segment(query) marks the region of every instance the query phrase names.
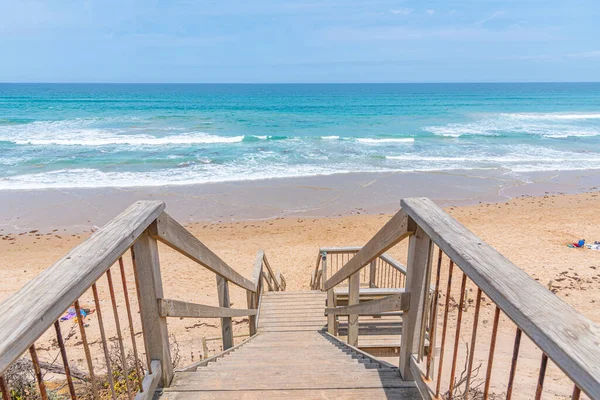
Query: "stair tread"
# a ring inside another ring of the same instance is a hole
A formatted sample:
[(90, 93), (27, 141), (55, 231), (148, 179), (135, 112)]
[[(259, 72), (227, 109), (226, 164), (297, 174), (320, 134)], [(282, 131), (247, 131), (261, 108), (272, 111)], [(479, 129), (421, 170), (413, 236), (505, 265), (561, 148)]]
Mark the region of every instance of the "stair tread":
[(200, 367), (194, 372), (176, 372), (170, 388), (164, 389), (161, 398), (179, 400), (202, 398), (218, 399), (223, 398), (381, 398), (421, 399), (413, 382), (406, 382), (401, 379), (398, 370), (362, 354), (328, 336), (324, 331), (327, 321), (324, 313), (326, 293), (312, 292), (271, 292), (263, 294), (258, 317), (258, 334), (243, 345), (206, 366)]

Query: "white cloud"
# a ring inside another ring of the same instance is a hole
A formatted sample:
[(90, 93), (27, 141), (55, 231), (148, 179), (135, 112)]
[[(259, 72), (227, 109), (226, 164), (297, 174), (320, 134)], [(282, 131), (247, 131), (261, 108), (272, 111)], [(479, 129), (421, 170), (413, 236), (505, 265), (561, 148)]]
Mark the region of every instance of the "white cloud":
[(428, 13), (426, 14), (432, 15), (436, 12), (435, 11), (434, 9), (429, 9), (425, 11)]
[(402, 15), (408, 15), (412, 13), (413, 9), (408, 8), (405, 8), (401, 9), (394, 9), (389, 11), (393, 14)]

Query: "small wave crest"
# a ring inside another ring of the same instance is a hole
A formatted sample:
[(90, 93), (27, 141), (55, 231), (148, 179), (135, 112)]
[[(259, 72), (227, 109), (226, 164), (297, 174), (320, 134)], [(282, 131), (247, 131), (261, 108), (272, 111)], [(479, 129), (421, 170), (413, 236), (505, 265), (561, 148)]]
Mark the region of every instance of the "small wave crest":
[(560, 121), (579, 120), (600, 119), (600, 113), (504, 113), (500, 115), (508, 118), (524, 120), (551, 120)]
[(233, 136), (229, 137), (206, 134), (192, 134), (188, 135), (183, 135), (160, 137), (155, 137), (147, 135), (103, 135), (94, 137), (91, 135), (81, 138), (35, 138), (13, 139), (5, 139), (16, 144), (25, 145), (51, 145), (72, 146), (76, 145), (83, 146), (133, 145), (147, 145), (151, 146), (170, 145), (203, 144), (232, 143), (237, 143), (243, 140), (245, 136)]
[(458, 123), (451, 123), (435, 126), (424, 126), (422, 130), (438, 136), (457, 138), (464, 136), (485, 136), (496, 137), (520, 135), (529, 135), (550, 138), (589, 137), (600, 136), (600, 126), (590, 126), (589, 120), (600, 119), (600, 114), (577, 113), (573, 114), (551, 113), (547, 114), (527, 113), (498, 113), (500, 114), (484, 115), (472, 122)]
[(277, 141), (282, 140), (291, 139), (287, 136), (279, 135), (246, 135), (242, 138), (244, 142), (253, 142), (267, 140)]
[(414, 143), (415, 139), (413, 138), (356, 138), (356, 141), (360, 143), (374, 145), (380, 144), (401, 143)]

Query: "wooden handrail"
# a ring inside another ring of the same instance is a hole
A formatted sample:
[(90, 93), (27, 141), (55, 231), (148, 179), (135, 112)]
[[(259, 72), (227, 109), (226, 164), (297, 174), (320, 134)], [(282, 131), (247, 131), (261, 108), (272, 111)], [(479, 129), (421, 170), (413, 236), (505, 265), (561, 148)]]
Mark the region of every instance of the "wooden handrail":
[(256, 292), (256, 288), (255, 284), (240, 274), (228, 265), (193, 235), (166, 213), (162, 213), (157, 219), (156, 229), (151, 229), (151, 236), (198, 263), (230, 282), (238, 286), (251, 291)]
[(402, 209), (449, 258), (553, 361), (558, 365), (560, 369), (576, 383), (579, 388), (593, 398), (600, 398), (600, 325), (591, 321), (544, 287), (453, 218), (447, 214), (427, 198), (409, 198), (401, 201)]
[(105, 273), (163, 211), (165, 207), (164, 203), (156, 201), (138, 201), (50, 267), (30, 281), (21, 289), (0, 304), (2, 311), (0, 315), (0, 375), (74, 303), (85, 291)]
[(406, 266), (405, 266), (396, 260), (392, 257), (385, 253), (380, 255), (380, 259), (381, 259), (391, 266), (393, 268), (397, 270), (406, 276), (407, 270)]
[[(330, 254), (356, 254), (363, 248), (359, 246), (350, 246), (346, 247), (320, 247), (315, 268), (311, 275), (311, 280), (310, 285), (311, 289), (316, 290), (320, 289), (319, 283), (320, 281), (320, 277), (319, 273), (322, 272), (319, 268), (321, 264), (321, 258), (323, 253)], [(382, 253), (379, 258), (404, 275), (406, 275), (407, 270), (405, 266), (386, 253)]]
[(327, 290), (347, 279), (400, 241), (413, 233), (409, 229), (408, 217), (404, 211), (401, 210), (391, 218), (372, 238), (365, 246), (361, 249), (341, 268), (330, 278), (324, 284), (323, 290)]
[(321, 253), (325, 252), (329, 254), (333, 254), (352, 253), (356, 253), (358, 252), (363, 248), (359, 246), (350, 246), (348, 247), (324, 247), (319, 249), (320, 254)]
[(262, 273), (264, 255), (264, 251), (260, 249), (257, 253), (256, 257), (253, 271), (252, 280), (253, 284), (255, 285), (257, 290), (255, 291), (259, 291), (260, 279), (261, 281)]
[(218, 307), (167, 299), (159, 299), (159, 308), (161, 317), (203, 318), (220, 318), (241, 317), (254, 315), (258, 314), (256, 309), (235, 309), (223, 307)]
[(325, 309), (325, 315), (349, 315), (353, 314), (360, 315), (371, 315), (377, 313), (392, 311), (405, 311), (409, 309), (410, 303), (410, 293), (405, 292), (403, 293), (395, 294), (366, 302), (342, 307), (333, 307)]
[(316, 290), (318, 289), (317, 284), (317, 279), (319, 271), (320, 270), (319, 267), (321, 264), (321, 256), (322, 252), (320, 249), (317, 257), (317, 261), (315, 265), (314, 273), (314, 277), (312, 278), (312, 282), (311, 289)]

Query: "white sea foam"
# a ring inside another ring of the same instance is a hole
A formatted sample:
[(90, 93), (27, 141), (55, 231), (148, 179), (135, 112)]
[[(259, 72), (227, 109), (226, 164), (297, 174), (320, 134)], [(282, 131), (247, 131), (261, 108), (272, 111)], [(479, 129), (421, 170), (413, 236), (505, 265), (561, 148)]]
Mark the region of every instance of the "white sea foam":
[(88, 146), (127, 145), (145, 145), (149, 146), (172, 145), (199, 144), (236, 143), (243, 141), (244, 136), (236, 136), (228, 137), (205, 134), (194, 134), (192, 135), (183, 135), (163, 137), (156, 137), (145, 135), (136, 135), (110, 136), (101, 137), (76, 139), (65, 139), (57, 138), (39, 139), (29, 138), (12, 140), (14, 143), (24, 145), (58, 145), (69, 146), (73, 145)]
[(356, 141), (365, 144), (370, 144), (375, 145), (379, 144), (400, 143), (412, 143), (414, 142), (414, 138), (356, 138)]
[(569, 156), (563, 156), (558, 158), (554, 157), (540, 157), (529, 155), (525, 155), (517, 156), (515, 155), (501, 156), (460, 157), (447, 157), (425, 156), (416, 156), (387, 156), (384, 158), (391, 160), (406, 161), (429, 162), (448, 162), (481, 163), (495, 163), (500, 164), (507, 163), (537, 163), (541, 162), (552, 163), (575, 162), (590, 162), (599, 163), (598, 167), (600, 167), (600, 157), (596, 156), (596, 157)]
[(202, 132), (184, 132), (181, 128), (167, 127), (158, 129), (161, 134), (153, 135), (146, 133), (138, 133), (146, 129), (135, 126), (131, 126), (120, 128), (97, 128), (98, 119), (74, 119), (62, 121), (38, 121), (28, 124), (5, 126), (0, 126), (0, 141), (10, 142), (21, 145), (93, 146), (122, 145), (154, 146), (198, 144), (237, 143), (243, 140), (245, 136), (220, 136)]
[(334, 135), (330, 136), (321, 136), (321, 139), (324, 140), (336, 140), (340, 139), (340, 136), (337, 136)]
[(596, 119), (600, 119), (600, 113), (504, 113), (500, 115), (510, 118), (526, 120), (557, 120), (561, 121), (570, 120), (579, 120)]
[[(271, 165), (267, 168), (257, 165), (252, 168), (248, 166), (200, 164), (191, 163), (181, 168), (143, 172), (106, 172), (91, 168), (73, 169), (66, 169), (48, 172), (0, 178), (0, 190), (67, 188), (132, 187), (178, 185), (200, 184), (207, 183), (300, 177), (324, 175), (330, 175), (338, 173), (364, 172), (351, 167), (347, 169), (345, 165), (327, 166), (319, 166), (303, 165), (292, 168), (285, 164)], [(376, 172), (382, 169), (373, 168), (367, 172)]]
[(600, 136), (600, 127), (580, 124), (586, 121), (600, 118), (600, 114), (538, 114), (500, 113), (479, 116), (476, 121), (464, 123), (450, 123), (439, 126), (426, 126), (422, 130), (440, 136), (457, 138), (463, 136), (495, 136), (521, 134), (551, 138), (586, 137)]

